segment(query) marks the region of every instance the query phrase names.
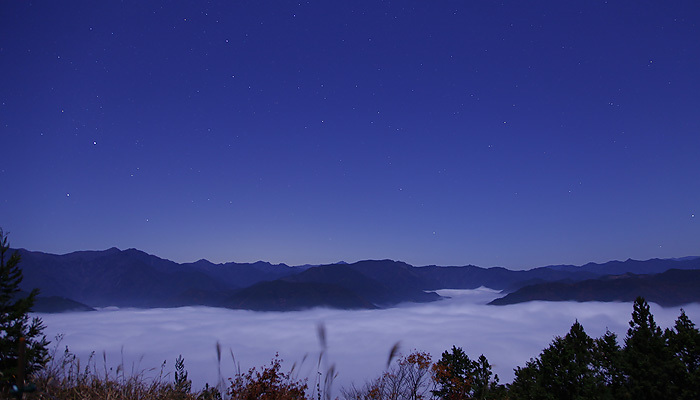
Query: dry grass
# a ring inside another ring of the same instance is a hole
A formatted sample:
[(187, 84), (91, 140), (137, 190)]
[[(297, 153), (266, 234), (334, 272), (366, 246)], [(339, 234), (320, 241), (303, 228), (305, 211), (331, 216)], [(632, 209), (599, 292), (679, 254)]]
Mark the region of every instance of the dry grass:
[(133, 365), (130, 371), (126, 371), (123, 362), (115, 370), (107, 367), (107, 361), (104, 353), (102, 363), (98, 363), (93, 353), (86, 362), (82, 362), (66, 347), (62, 354), (57, 354), (58, 344), (53, 352), (51, 360), (44, 369), (35, 374), (31, 380), (38, 388), (37, 392), (25, 394), (25, 399), (63, 399), (98, 400), (117, 399), (124, 400), (197, 399), (199, 394), (189, 393), (179, 390), (174, 383), (169, 381), (169, 375), (163, 373), (163, 364), (160, 369), (137, 370)]
[[(126, 367), (123, 361), (115, 368), (109, 368), (105, 352), (98, 358), (94, 353), (86, 360), (81, 360), (66, 347), (61, 348), (62, 336), (56, 337), (48, 365), (28, 379), (38, 388), (34, 393), (24, 393), (24, 399), (79, 400), (159, 400), (163, 399), (192, 400), (330, 400), (334, 381), (337, 376), (334, 363), (327, 367), (325, 357), (327, 348), (325, 327), (320, 323), (317, 333), (321, 350), (317, 360), (312, 361), (317, 369), (313, 380), (299, 378), (296, 374), (307, 359), (308, 353), (298, 366), (296, 362), (287, 373), (281, 371), (282, 360), (276, 355), (269, 365), (242, 372), (232, 352), (233, 363), (236, 367), (231, 378), (225, 379), (221, 370), (222, 350), (220, 344), (216, 343), (216, 353), (218, 365), (218, 378), (215, 386), (207, 385), (199, 392), (192, 392), (182, 357), (176, 359), (174, 376), (164, 372), (165, 362), (159, 368), (141, 369), (136, 365)], [(387, 365), (398, 355), (398, 342), (392, 350)]]
[(216, 386), (207, 385), (199, 392), (190, 392), (191, 382), (187, 380), (187, 373), (184, 369), (184, 360), (177, 358), (175, 376), (164, 372), (165, 362), (160, 368), (140, 369), (134, 365), (128, 369), (122, 361), (115, 369), (109, 368), (104, 352), (100, 360), (94, 353), (86, 361), (82, 361), (66, 347), (63, 351), (59, 351), (61, 338), (57, 337), (50, 361), (44, 368), (29, 379), (37, 388), (36, 392), (23, 394), (25, 399), (78, 400), (159, 400), (163, 399), (190, 400), (263, 400), (329, 399), (328, 395), (320, 393), (324, 385), (329, 391), (332, 384), (328, 379), (322, 385), (320, 375), (314, 388), (308, 388), (306, 380), (295, 377), (294, 373), (295, 365), (289, 373), (281, 372), (281, 360), (276, 355), (270, 365), (244, 372), (238, 367), (232, 378), (224, 379), (220, 370), (221, 356), (221, 348), (218, 342), (216, 348), (219, 365), (219, 378)]

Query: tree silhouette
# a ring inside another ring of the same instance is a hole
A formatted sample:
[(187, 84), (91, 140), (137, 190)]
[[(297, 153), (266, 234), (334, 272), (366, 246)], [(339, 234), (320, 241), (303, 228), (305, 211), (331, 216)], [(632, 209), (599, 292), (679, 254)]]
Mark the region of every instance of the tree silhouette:
[(674, 357), (667, 342), (668, 335), (664, 335), (660, 327), (656, 325), (648, 304), (642, 297), (638, 297), (634, 303), (632, 317), (625, 341), (625, 347), (623, 351), (623, 368), (627, 377), (627, 386), (631, 398), (643, 400), (648, 399), (659, 399), (678, 398), (679, 390), (677, 379), (681, 361)]
[(593, 367), (596, 378), (600, 386), (600, 399), (622, 399), (626, 397), (625, 382), (625, 376), (622, 367), (622, 349), (618, 343), (616, 334), (608, 331), (602, 337), (594, 339), (593, 356)]
[(10, 249), (7, 236), (0, 227), (0, 374), (0, 380), (3, 390), (7, 390), (16, 381), (18, 373), (18, 354), (21, 338), (24, 338), (26, 351), (25, 356), (26, 361), (23, 376), (27, 376), (44, 366), (48, 359), (48, 342), (42, 333), (44, 326), (41, 320), (37, 317), (30, 319), (29, 314), (38, 294), (38, 289), (34, 289), (25, 297), (21, 297), (19, 286), (23, 278), (21, 270), (18, 265), (20, 261), (20, 254), (15, 251), (8, 258), (6, 253)]
[(693, 322), (687, 316), (684, 310), (681, 310), (681, 314), (676, 321), (673, 331), (667, 331), (668, 340), (670, 349), (674, 356), (680, 363), (677, 370), (677, 377), (673, 380), (677, 382), (680, 389), (679, 399), (696, 399), (700, 389), (700, 332)]
[(415, 351), (408, 355), (401, 357), (379, 377), (369, 381), (362, 387), (357, 388), (354, 384), (347, 388), (341, 388), (342, 398), (346, 400), (419, 400), (428, 398), (432, 381), (432, 365), (430, 353)]
[(450, 352), (444, 351), (441, 358), (433, 367), (436, 387), (432, 392), (438, 398), (449, 400), (476, 399), (496, 399), (505, 396), (505, 387), (498, 385), (498, 375), (492, 379), (491, 365), (483, 354), (475, 361), (471, 360), (460, 347), (453, 346)]
[(548, 348), (544, 349), (539, 358), (529, 361), (524, 368), (517, 368), (515, 378), (510, 388), (511, 398), (544, 399), (580, 399), (603, 398), (606, 391), (603, 376), (594, 369), (596, 365), (594, 348), (595, 341), (586, 334), (582, 325), (577, 320), (565, 337), (556, 337)]

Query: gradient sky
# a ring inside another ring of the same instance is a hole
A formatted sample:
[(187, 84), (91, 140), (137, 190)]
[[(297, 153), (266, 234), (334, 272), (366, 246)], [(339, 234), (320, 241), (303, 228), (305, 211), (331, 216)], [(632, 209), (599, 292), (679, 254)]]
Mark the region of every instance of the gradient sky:
[(13, 246), (59, 254), (77, 250), (134, 247), (174, 261), (267, 261), (301, 265), (386, 257), (415, 264), (502, 266), (513, 268), (630, 258), (675, 257), (700, 254), (700, 9), (696, 1), (510, 1), (500, 2), (414, 1), (290, 2), (236, 1), (7, 1), (0, 2), (0, 224)]

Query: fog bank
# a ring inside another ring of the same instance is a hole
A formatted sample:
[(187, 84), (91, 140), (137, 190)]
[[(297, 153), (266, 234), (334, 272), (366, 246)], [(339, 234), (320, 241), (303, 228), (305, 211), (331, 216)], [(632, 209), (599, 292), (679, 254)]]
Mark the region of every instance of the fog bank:
[[(432, 353), (434, 361), (454, 345), (462, 347), (472, 359), (484, 353), (503, 383), (513, 380), (513, 369), (539, 354), (555, 337), (565, 335), (575, 319), (581, 322), (590, 336), (599, 337), (608, 329), (618, 334), (620, 343), (624, 338), (632, 312), (632, 303), (568, 302), (532, 302), (507, 306), (486, 306), (487, 302), (499, 296), (498, 292), (483, 288), (475, 290), (444, 290), (439, 293), (453, 298), (427, 304), (409, 304), (390, 309), (353, 311), (318, 309), (296, 312), (257, 312), (204, 307), (186, 307), (171, 309), (107, 309), (95, 312), (55, 314), (37, 314), (45, 321), (47, 338), (62, 333), (61, 352), (66, 346), (85, 361), (94, 350), (100, 368), (104, 351), (109, 366), (115, 367), (123, 362), (127, 371), (157, 368), (166, 360), (165, 371), (171, 374), (178, 354), (183, 356), (194, 389), (200, 389), (206, 381), (215, 386), (217, 379), (216, 343), (220, 342), (223, 351), (221, 369), (224, 378), (231, 377), (235, 371), (231, 352), (242, 369), (268, 364), (277, 351), (287, 367), (301, 365), (299, 375), (314, 381), (320, 348), (317, 332), (319, 323), (325, 327), (328, 346), (321, 365), (322, 372), (334, 363), (339, 374), (335, 387), (355, 382), (361, 383), (378, 375), (386, 365), (389, 350), (398, 341), (404, 354), (416, 349)], [(671, 327), (680, 313), (680, 308), (664, 308), (650, 304), (655, 320), (662, 328)], [(700, 305), (693, 304), (683, 307), (693, 322), (700, 323)]]

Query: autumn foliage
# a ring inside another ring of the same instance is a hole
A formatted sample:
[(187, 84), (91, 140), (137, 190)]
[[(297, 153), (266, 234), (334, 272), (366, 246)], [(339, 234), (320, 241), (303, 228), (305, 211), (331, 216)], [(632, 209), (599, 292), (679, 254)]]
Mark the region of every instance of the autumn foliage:
[(400, 357), (396, 363), (389, 368), (379, 377), (366, 383), (363, 387), (359, 388), (352, 386), (341, 390), (344, 399), (353, 400), (391, 400), (408, 399), (412, 400), (429, 399), (432, 386), (432, 363), (430, 353), (415, 351), (408, 355)]
[(236, 375), (232, 380), (227, 393), (230, 399), (235, 400), (285, 400), (306, 399), (307, 383), (303, 380), (296, 380), (292, 378), (290, 373), (283, 373), (280, 371), (281, 367), (281, 361), (276, 354), (269, 367), (262, 368), (258, 371), (256, 368), (252, 368), (246, 373)]

